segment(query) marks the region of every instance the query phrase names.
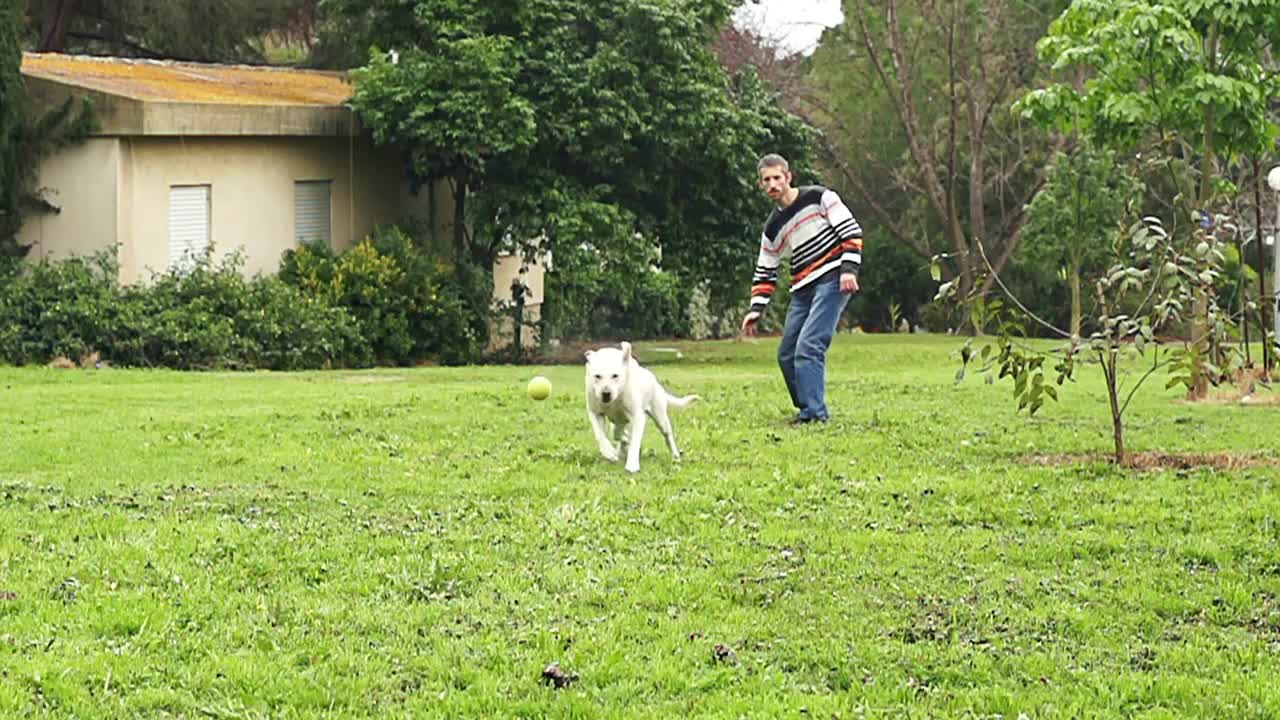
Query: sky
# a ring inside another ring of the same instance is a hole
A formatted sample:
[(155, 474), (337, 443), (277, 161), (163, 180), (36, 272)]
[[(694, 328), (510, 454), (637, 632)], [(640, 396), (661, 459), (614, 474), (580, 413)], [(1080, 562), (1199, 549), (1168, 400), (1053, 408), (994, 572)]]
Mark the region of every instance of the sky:
[(824, 28), (836, 25), (842, 21), (841, 0), (762, 0), (758, 3), (748, 2), (735, 14), (735, 22), (739, 27), (756, 29), (767, 37), (777, 40), (781, 46), (807, 55), (813, 51)]

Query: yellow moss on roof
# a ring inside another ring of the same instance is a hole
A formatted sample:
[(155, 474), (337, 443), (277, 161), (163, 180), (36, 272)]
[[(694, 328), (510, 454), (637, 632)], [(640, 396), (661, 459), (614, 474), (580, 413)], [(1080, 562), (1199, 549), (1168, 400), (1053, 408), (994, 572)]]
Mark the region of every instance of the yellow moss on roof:
[(351, 87), (340, 73), (254, 66), (205, 64), (48, 54), (24, 53), (22, 65), (24, 75), (149, 102), (213, 103), (219, 104), (339, 106), (351, 96)]

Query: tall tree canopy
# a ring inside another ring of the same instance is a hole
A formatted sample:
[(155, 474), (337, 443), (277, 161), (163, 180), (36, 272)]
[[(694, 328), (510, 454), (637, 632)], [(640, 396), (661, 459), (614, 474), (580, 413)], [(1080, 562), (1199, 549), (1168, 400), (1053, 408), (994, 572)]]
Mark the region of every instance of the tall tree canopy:
[(92, 54), (218, 62), (261, 62), (268, 58), (268, 36), (306, 41), (316, 22), (316, 0), (28, 0), (28, 15), (31, 31), (37, 38), (34, 49), (45, 52), (78, 52)]
[(1095, 277), (1106, 269), (1119, 254), (1116, 248), (1123, 240), (1136, 208), (1140, 207), (1144, 186), (1114, 152), (1093, 148), (1089, 143), (1084, 143), (1056, 158), (1045, 184), (1027, 208), (1027, 224), (1021, 258), (1049, 275), (1062, 273), (1070, 292), (1070, 335), (1080, 338), (1082, 331), (1082, 280), (1086, 277)]
[(1009, 111), (1010, 104), (1033, 84), (1038, 68), (1034, 60), (1035, 41), (1066, 0), (844, 0), (845, 24), (827, 33), (813, 60), (812, 90), (800, 101), (810, 109), (805, 115), (829, 131), (826, 152), (872, 220), (923, 257), (945, 253), (961, 294), (986, 291), (987, 286), (974, 286), (984, 269), (976, 244), (981, 242), (996, 269), (1001, 270), (1020, 243), (1025, 217), (1022, 211), (1042, 181), (1050, 150), (1046, 136), (1020, 124)]
[(663, 266), (692, 279), (709, 278), (718, 297), (728, 297), (747, 283), (767, 202), (755, 187), (755, 159), (763, 152), (778, 151), (792, 158), (803, 178), (809, 173), (809, 129), (780, 107), (752, 73), (728, 77), (708, 48), (736, 5), (732, 0), (692, 0), (595, 2), (591, 0), (325, 0), (321, 7), (331, 15), (331, 29), (356, 45), (373, 48), (364, 67), (355, 72), (355, 107), (380, 141), (399, 143), (407, 149), (413, 174), (422, 180), (448, 178), (455, 191), (455, 208), (468, 219), (473, 235), (460, 229), (453, 239), (457, 252), (484, 265), (511, 243), (538, 241), (553, 252), (588, 247), (602, 254), (633, 247), (638, 236), (660, 248)]

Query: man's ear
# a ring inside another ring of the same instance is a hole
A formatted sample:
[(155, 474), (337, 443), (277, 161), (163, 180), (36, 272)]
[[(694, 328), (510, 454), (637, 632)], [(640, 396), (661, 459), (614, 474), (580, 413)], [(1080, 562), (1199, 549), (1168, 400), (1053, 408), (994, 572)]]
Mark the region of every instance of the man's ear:
[(630, 342), (622, 341), (620, 345), (624, 362), (629, 361), (632, 355), (631, 350), (632, 350)]

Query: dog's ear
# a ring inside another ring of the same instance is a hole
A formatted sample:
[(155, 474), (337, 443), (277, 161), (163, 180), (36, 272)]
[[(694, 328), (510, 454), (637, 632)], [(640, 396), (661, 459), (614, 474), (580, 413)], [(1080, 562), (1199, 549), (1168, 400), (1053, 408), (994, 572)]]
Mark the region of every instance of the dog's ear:
[(586, 350), (584, 354), (584, 358), (588, 360), (593, 356), (595, 351), (593, 350)]
[(632, 350), (630, 342), (622, 341), (620, 345), (624, 362), (630, 361), (632, 354)]

